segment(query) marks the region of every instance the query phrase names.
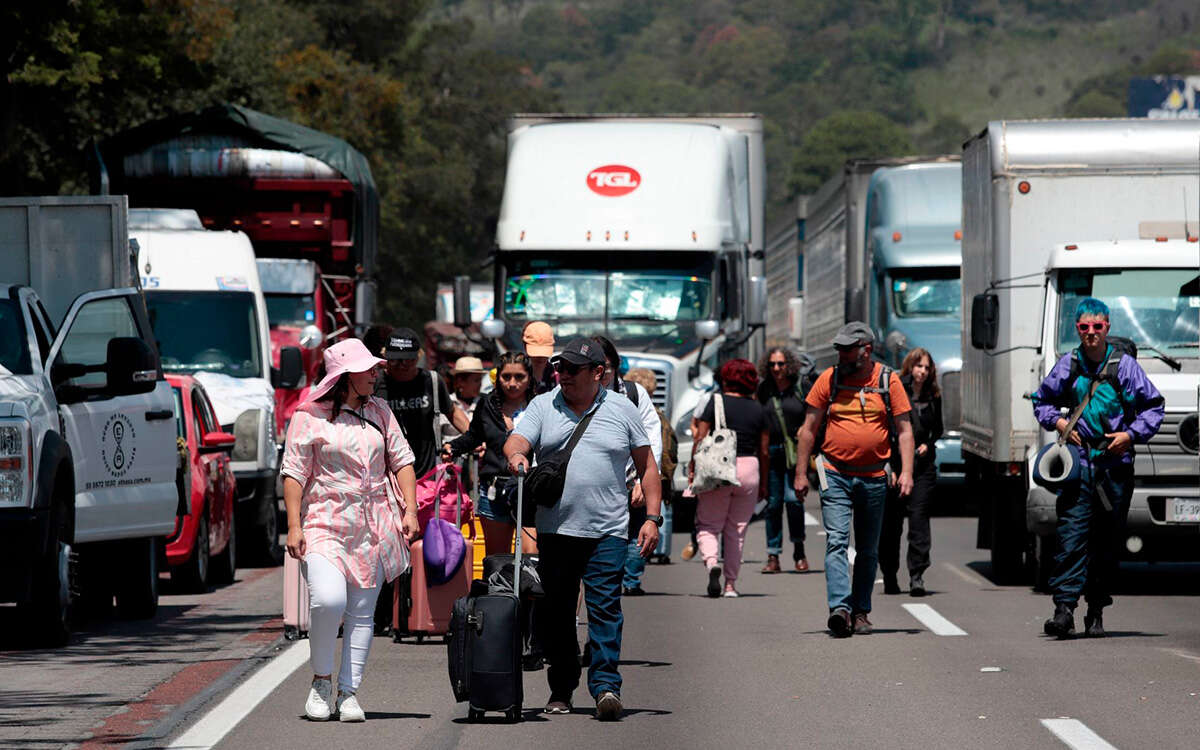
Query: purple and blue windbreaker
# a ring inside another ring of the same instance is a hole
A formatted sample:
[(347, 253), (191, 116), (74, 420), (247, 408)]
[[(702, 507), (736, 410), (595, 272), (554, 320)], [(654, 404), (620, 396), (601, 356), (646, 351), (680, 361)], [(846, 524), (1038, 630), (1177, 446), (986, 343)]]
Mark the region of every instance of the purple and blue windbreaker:
[[(1164, 399), (1135, 359), (1124, 353), (1118, 365), (1117, 376), (1121, 393), (1109, 382), (1101, 381), (1075, 428), (1087, 447), (1085, 460), (1091, 460), (1099, 467), (1129, 464), (1134, 460), (1132, 449), (1121, 456), (1110, 456), (1095, 445), (1107, 434), (1122, 431), (1129, 433), (1135, 444), (1146, 443), (1159, 429), (1164, 417)], [(1035, 417), (1044, 429), (1053, 432), (1062, 407), (1073, 408), (1083, 400), (1093, 379), (1098, 375), (1113, 352), (1110, 345), (1103, 362), (1096, 368), (1092, 368), (1077, 348), (1060, 358), (1032, 397)], [(1078, 359), (1080, 372), (1072, 387), (1069, 382), (1072, 358)]]

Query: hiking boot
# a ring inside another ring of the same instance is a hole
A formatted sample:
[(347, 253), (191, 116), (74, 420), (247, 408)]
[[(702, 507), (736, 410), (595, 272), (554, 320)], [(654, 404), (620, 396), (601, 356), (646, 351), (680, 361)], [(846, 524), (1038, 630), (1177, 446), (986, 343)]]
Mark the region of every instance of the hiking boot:
[(355, 693), (349, 692), (345, 693), (339, 692), (339, 696), (337, 702), (337, 713), (341, 722), (361, 722), (365, 721), (365, 714), (358, 702)]
[(1068, 639), (1073, 637), (1075, 632), (1073, 614), (1073, 607), (1060, 602), (1056, 607), (1054, 615), (1044, 623), (1044, 630), (1045, 634), (1057, 637), (1059, 639)]
[(883, 576), (884, 582), (884, 595), (899, 595), (901, 592), (896, 575), (886, 574)]
[(872, 624), (869, 620), (866, 613), (856, 613), (853, 617), (853, 632), (858, 635), (872, 634), (873, 630)]
[(305, 706), (305, 714), (311, 721), (328, 721), (331, 715), (330, 700), (332, 696), (332, 683), (329, 678), (313, 680)]
[(850, 612), (843, 608), (838, 608), (832, 611), (827, 622), (828, 627), (832, 635), (837, 638), (845, 638), (853, 635)]
[(720, 577), (721, 579), (722, 570), (720, 566), (714, 566), (708, 570), (708, 582), (706, 592), (709, 597), (715, 598), (720, 596), (722, 592)]
[(552, 695), (544, 709), (544, 713), (549, 714), (557, 714), (564, 715), (571, 713), (571, 704), (569, 699), (564, 697)]
[(921, 573), (910, 577), (910, 596), (915, 597), (922, 597), (926, 596), (927, 592)]
[(623, 707), (620, 699), (618, 695), (612, 691), (602, 691), (596, 699), (596, 715), (599, 720), (604, 721), (618, 721), (621, 715)]
[(695, 542), (688, 541), (690, 542), (681, 550), (681, 558), (685, 561), (691, 560), (695, 555), (697, 550)]
[(1085, 636), (1091, 638), (1102, 638), (1106, 636), (1102, 619), (1102, 609), (1089, 609), (1084, 618), (1085, 630)]
[(781, 572), (781, 568), (778, 554), (768, 554), (766, 562), (760, 572), (764, 574), (772, 574)]

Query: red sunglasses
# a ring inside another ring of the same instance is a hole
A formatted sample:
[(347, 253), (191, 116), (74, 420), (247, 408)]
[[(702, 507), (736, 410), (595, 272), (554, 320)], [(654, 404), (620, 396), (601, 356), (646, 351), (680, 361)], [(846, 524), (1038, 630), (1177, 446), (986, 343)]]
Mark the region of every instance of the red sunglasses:
[(1077, 328), (1080, 333), (1097, 332), (1101, 332), (1107, 329), (1110, 323), (1106, 322), (1085, 323), (1081, 322), (1077, 324)]

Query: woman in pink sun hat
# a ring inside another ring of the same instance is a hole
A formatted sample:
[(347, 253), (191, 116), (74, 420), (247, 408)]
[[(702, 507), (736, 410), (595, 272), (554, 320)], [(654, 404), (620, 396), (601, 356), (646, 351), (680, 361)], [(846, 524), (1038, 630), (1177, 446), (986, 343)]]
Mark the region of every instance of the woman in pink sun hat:
[[(414, 456), (389, 406), (372, 395), (382, 360), (371, 354), (359, 339), (345, 339), (324, 352), (324, 376), (291, 418), (281, 470), (288, 523), (287, 552), (300, 561), (310, 592), (310, 648), (314, 677), (304, 711), (311, 720), (328, 720), (335, 711), (342, 721), (361, 721), (366, 718), (356, 696), (373, 637), (373, 617), (381, 584), (399, 576), (408, 566), (408, 543), (418, 532)], [(336, 709), (331, 709), (333, 661), (339, 626), (345, 622)], [(389, 473), (399, 486), (400, 508), (388, 498)]]

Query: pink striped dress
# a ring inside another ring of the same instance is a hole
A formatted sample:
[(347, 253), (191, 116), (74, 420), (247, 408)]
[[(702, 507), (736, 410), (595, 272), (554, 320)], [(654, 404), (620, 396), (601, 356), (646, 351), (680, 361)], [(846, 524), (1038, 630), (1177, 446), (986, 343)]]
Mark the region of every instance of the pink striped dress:
[(320, 553), (340, 570), (357, 587), (374, 588), (378, 572), (391, 581), (408, 567), (408, 547), (401, 534), (401, 510), (389, 499), (385, 466), (393, 472), (413, 463), (415, 458), (392, 411), (383, 400), (372, 397), (359, 413), (383, 429), (387, 439), (375, 428), (344, 408), (332, 423), (330, 402), (309, 402), (296, 409), (288, 430), (281, 473), (298, 481), (304, 488), (301, 506), (302, 529), (308, 552)]

